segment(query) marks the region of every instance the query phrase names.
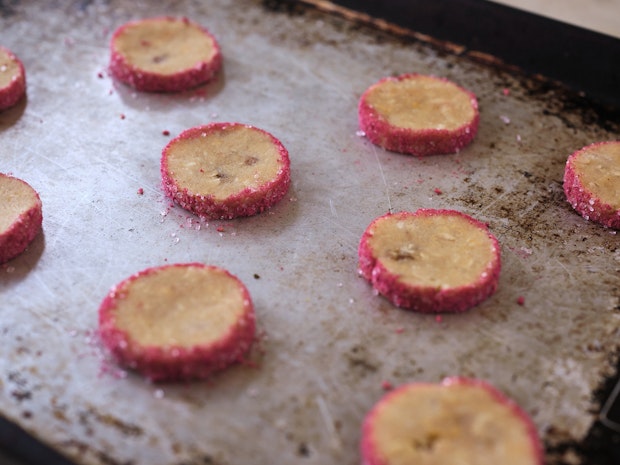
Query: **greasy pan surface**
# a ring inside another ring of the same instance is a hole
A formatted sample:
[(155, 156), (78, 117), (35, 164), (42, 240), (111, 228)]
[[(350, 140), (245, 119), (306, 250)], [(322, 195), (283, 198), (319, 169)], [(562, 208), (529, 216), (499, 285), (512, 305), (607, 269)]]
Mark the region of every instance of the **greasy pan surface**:
[[(437, 381), (449, 375), (475, 376), (493, 383), (530, 413), (547, 445), (549, 464), (583, 462), (577, 451), (560, 445), (580, 443), (589, 433), (603, 400), (594, 394), (614, 372), (618, 351), (620, 249), (616, 232), (584, 221), (564, 199), (561, 182), (567, 155), (591, 142), (618, 138), (618, 126), (584, 105), (575, 110), (557, 85), (527, 79), (444, 51), (439, 47), (302, 7), (267, 8), (258, 1), (179, 1), (158, 6), (117, 0), (108, 2), (11, 2), (0, 10), (1, 41), (24, 61), (28, 78), (28, 99), (0, 116), (0, 169), (27, 180), (41, 195), (44, 211), (43, 232), (22, 256), (0, 267), (0, 411), (3, 417), (77, 464), (116, 464), (359, 463), (358, 444), (361, 419), (383, 393), (384, 382)], [(236, 366), (207, 382), (155, 385), (108, 362), (95, 333), (98, 305), (112, 285), (147, 266), (200, 261), (226, 268), (246, 284), (254, 300), (261, 337), (249, 364)], [(501, 243), (503, 265), (498, 292), (469, 312), (440, 318), (398, 310), (374, 293), (357, 274), (357, 244), (371, 220), (387, 212), (423, 208), (455, 208), (486, 222)], [(169, 203), (160, 188), (159, 157), (169, 138), (189, 127), (216, 121), (237, 121), (258, 126), (282, 140), (291, 156), (292, 186), (288, 196), (270, 212), (241, 220), (205, 222)], [(357, 101), (363, 90), (382, 77), (409, 72), (436, 74), (453, 80), (478, 95), (481, 111), (480, 132), (472, 144), (458, 154), (420, 159), (386, 152), (369, 144), (357, 131)], [(180, 95), (141, 94), (113, 82), (107, 74), (108, 42), (115, 27), (129, 20), (162, 14), (185, 15), (207, 27), (221, 44), (225, 67), (214, 83)]]

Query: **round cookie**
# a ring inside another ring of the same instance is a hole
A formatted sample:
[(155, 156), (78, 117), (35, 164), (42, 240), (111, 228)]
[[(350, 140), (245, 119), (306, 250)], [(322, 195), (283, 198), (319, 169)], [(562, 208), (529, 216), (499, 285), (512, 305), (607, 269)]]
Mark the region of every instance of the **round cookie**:
[(501, 266), (499, 244), (486, 225), (462, 213), (451, 210), (421, 209), (414, 213), (403, 212), (381, 216), (372, 222), (362, 236), (358, 249), (360, 274), (369, 281), (376, 290), (396, 306), (420, 312), (456, 312), (466, 310), (478, 304), (494, 293), (497, 287)]
[(34, 239), (42, 227), (42, 204), (38, 193), (26, 182), (17, 178), (0, 173), (0, 263), (6, 262), (21, 254)]
[(474, 94), (444, 78), (419, 74), (406, 74), (395, 77), (385, 77), (367, 89), (361, 96), (358, 106), (359, 127), (371, 142), (388, 150), (418, 156), (455, 153), (470, 143), (477, 133), (479, 121), (478, 103)]
[(280, 141), (267, 132), (252, 126), (235, 123), (214, 123), (186, 130), (167, 144), (162, 153), (161, 170), (164, 192), (182, 207), (200, 216), (213, 219), (226, 219), (257, 214), (269, 208), (282, 199), (288, 190), (290, 182), (290, 163), (288, 153)]
[(221, 67), (222, 59), (219, 45), (213, 36), (205, 29), (186, 18), (156, 17), (127, 23), (117, 29), (113, 35), (110, 43), (111, 55), (109, 68), (112, 76), (140, 91), (157, 92), (174, 92), (187, 90), (209, 81)]
[(6, 48), (0, 47), (0, 111), (4, 110), (13, 106), (25, 95), (26, 89), (26, 81), (25, 70), (22, 62), (18, 59), (16, 55)]
[(413, 383), (402, 386), (384, 396), (365, 417), (362, 428), (361, 448), (362, 462), (366, 465), (432, 465), (436, 464), (507, 465), (543, 465), (543, 450), (536, 428), (526, 413), (513, 401), (484, 381), (464, 378), (447, 378), (440, 384), (422, 383)]
[(610, 141), (591, 144), (575, 152), (568, 158), (565, 168), (563, 187), (567, 199), (574, 209), (586, 219), (610, 228), (620, 229), (620, 141)]
[(120, 364), (141, 373), (152, 381), (173, 381), (205, 378), (235, 362), (241, 361), (253, 343), (255, 332), (255, 317), (252, 301), (246, 288), (238, 279), (223, 269), (196, 263), (170, 265), (146, 269), (126, 279), (112, 289), (101, 303), (99, 310), (99, 333), (104, 344)]

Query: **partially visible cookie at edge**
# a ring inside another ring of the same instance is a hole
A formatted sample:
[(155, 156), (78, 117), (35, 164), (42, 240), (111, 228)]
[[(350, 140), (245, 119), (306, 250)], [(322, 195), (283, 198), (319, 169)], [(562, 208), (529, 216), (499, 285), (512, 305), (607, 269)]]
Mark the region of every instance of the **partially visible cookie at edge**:
[(566, 163), (563, 184), (564, 191), (567, 199), (574, 209), (587, 220), (595, 222), (609, 228), (620, 229), (620, 141), (609, 141), (590, 144), (570, 155)]
[(43, 216), (42, 211), (42, 203), (38, 193), (26, 182), (15, 177), (0, 173), (0, 263), (4, 263), (20, 255), (34, 239), (41, 229)]
[(151, 92), (178, 92), (188, 90), (211, 80), (222, 66), (222, 57), (220, 47), (214, 36), (205, 28), (185, 18), (157, 17), (127, 22), (115, 31), (110, 42), (110, 72), (114, 78), (140, 91)]
[(413, 382), (399, 387), (385, 395), (367, 414), (363, 422), (360, 446), (363, 465), (437, 464), (516, 465), (543, 465), (544, 450), (537, 430), (529, 415), (511, 399), (487, 382), (477, 379), (458, 377), (449, 377), (438, 383)]
[(359, 127), (370, 141), (374, 144), (391, 151), (419, 156), (423, 156), (455, 153), (471, 143), (477, 133), (479, 121), (478, 101), (473, 93), (444, 78), (414, 73), (392, 77), (386, 77), (369, 87), (360, 98), (358, 106)]
[(20, 59), (14, 53), (7, 49), (0, 46), (0, 111), (10, 108), (19, 102), (24, 96), (26, 92), (26, 74), (24, 66)]

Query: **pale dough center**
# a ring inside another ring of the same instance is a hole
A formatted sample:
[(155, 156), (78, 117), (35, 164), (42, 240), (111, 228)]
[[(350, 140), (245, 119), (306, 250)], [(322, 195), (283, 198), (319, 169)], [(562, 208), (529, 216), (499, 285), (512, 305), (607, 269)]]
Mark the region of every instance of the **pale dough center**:
[(187, 188), (189, 192), (198, 195), (211, 195), (218, 200), (223, 200), (246, 189), (252, 191), (275, 179), (282, 168), (281, 155), (278, 147), (266, 133), (244, 126), (231, 126), (222, 130), (206, 132), (195, 137), (177, 140), (170, 148), (167, 159), (168, 169), (180, 189)]
[(532, 439), (521, 417), (482, 388), (464, 385), (446, 386), (420, 385), (393, 397), (378, 409), (375, 418), (373, 437), (379, 453), (391, 465), (444, 465), (454, 463), (465, 465), (532, 465)]
[(177, 20), (165, 20), (146, 20), (126, 27), (114, 40), (114, 46), (118, 52), (122, 54), (130, 64), (141, 70), (165, 75), (169, 75), (192, 68), (209, 61), (214, 57), (216, 50), (213, 39), (195, 24)]
[(196, 267), (170, 267), (140, 277), (132, 282), (123, 290), (124, 296), (119, 300), (116, 310), (116, 323), (119, 329), (126, 331), (135, 341), (144, 346), (170, 346), (191, 347), (199, 344), (207, 345), (220, 339), (242, 318), (245, 310), (244, 295), (237, 281), (221, 271)]
[(459, 216), (448, 216), (444, 215), (428, 216), (401, 217), (395, 215), (386, 218), (375, 225), (369, 244), (377, 260), (390, 272), (398, 276), (400, 281), (415, 286), (446, 288), (475, 284), (488, 269), (494, 258), (494, 246), (487, 232)]
[(418, 77), (400, 80), (388, 80), (378, 84), (368, 92), (366, 99), (368, 104), (383, 118), (392, 125), (401, 128), (417, 130), (428, 129), (437, 129), (454, 130), (470, 123), (475, 116), (475, 111), (472, 104), (470, 95), (455, 84), (434, 78), (423, 76)]
[(591, 149), (587, 149), (574, 159), (574, 166), (579, 178), (586, 189), (591, 192), (602, 201), (617, 210), (620, 209), (620, 143), (599, 144)]

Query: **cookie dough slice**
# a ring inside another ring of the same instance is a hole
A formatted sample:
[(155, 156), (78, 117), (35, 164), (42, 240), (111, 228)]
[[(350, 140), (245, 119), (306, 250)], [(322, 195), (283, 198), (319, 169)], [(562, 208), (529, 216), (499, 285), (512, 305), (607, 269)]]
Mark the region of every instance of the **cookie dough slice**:
[(0, 263), (4, 263), (14, 258), (23, 252), (34, 239), (42, 227), (42, 204), (38, 193), (27, 183), (20, 179), (0, 173)]
[(161, 162), (161, 174), (165, 193), (182, 207), (200, 216), (212, 219), (226, 219), (257, 214), (269, 208), (282, 199), (288, 190), (290, 182), (290, 163), (288, 153), (280, 141), (268, 133), (252, 126), (235, 123), (213, 123), (186, 130), (168, 144), (163, 150)]
[(395, 77), (385, 77), (365, 91), (360, 99), (358, 107), (359, 127), (371, 142), (390, 151), (421, 156), (455, 153), (470, 143), (477, 133), (479, 121), (478, 103), (474, 94), (444, 78), (417, 74), (406, 74)]
[(620, 229), (620, 141), (610, 141), (591, 144), (575, 152), (568, 158), (565, 168), (563, 188), (567, 199), (574, 209), (586, 219), (610, 228)]
[(141, 373), (152, 381), (173, 381), (205, 378), (235, 362), (241, 361), (251, 346), (255, 335), (255, 316), (252, 302), (246, 287), (235, 277), (225, 270), (212, 266), (193, 263), (170, 265), (146, 269), (126, 279), (112, 289), (102, 302), (99, 309), (99, 332), (103, 342), (120, 364)]
[(112, 76), (140, 91), (157, 92), (174, 92), (187, 90), (209, 81), (221, 67), (222, 59), (219, 45), (214, 37), (204, 28), (185, 18), (157, 17), (130, 22), (118, 28), (113, 35), (110, 45), (111, 52), (110, 69)]
[(363, 423), (361, 443), (361, 452), (364, 465), (405, 465), (409, 464), (426, 465), (442, 464), (495, 465), (543, 465), (543, 450), (536, 428), (526, 413), (512, 400), (484, 381), (464, 378), (448, 378), (441, 383), (413, 383), (405, 385), (384, 396), (367, 415)]
[(26, 89), (26, 82), (25, 69), (22, 62), (18, 59), (16, 55), (6, 48), (0, 47), (0, 111), (14, 106), (25, 95)]
[(501, 265), (499, 244), (486, 225), (462, 213), (451, 210), (421, 209), (414, 213), (406, 212), (385, 215), (374, 220), (364, 232), (358, 249), (360, 274), (369, 281), (377, 291), (398, 307), (421, 312), (457, 312), (467, 310), (489, 297), (497, 288)]

